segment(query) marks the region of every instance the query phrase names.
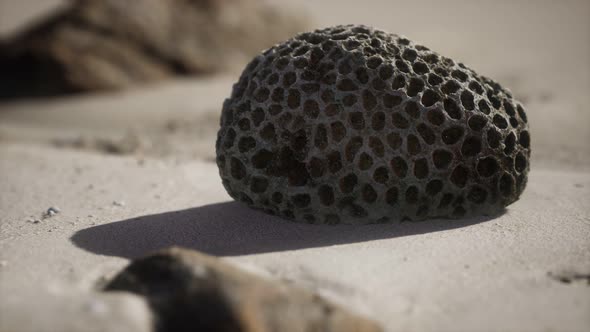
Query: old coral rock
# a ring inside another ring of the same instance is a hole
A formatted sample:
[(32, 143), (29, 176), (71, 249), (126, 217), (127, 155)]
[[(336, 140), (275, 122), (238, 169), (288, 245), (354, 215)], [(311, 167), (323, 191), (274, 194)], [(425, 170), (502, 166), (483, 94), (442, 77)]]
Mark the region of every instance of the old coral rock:
[(490, 79), (479, 75), (464, 65), (442, 56), (405, 38), (364, 26), (338, 26), (299, 35), (264, 52), (249, 64), (224, 104), (217, 144), (217, 161), (224, 186), (232, 197), (253, 207), (290, 219), (312, 223), (366, 223), (408, 219), (413, 220), (441, 217), (455, 218), (496, 213), (517, 200), (525, 187), (529, 168), (530, 138), (525, 111), (509, 92)]

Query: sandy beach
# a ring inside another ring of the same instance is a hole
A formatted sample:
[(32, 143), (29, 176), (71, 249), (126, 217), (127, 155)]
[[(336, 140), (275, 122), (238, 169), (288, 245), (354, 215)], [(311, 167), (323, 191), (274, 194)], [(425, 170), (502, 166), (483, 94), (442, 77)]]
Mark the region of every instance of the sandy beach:
[[(250, 209), (230, 199), (219, 179), (214, 146), (222, 103), (240, 72), (169, 81), (120, 92), (0, 103), (0, 331), (33, 331), (55, 314), (64, 299), (97, 290), (133, 258), (173, 245), (195, 249), (224, 259), (266, 277), (283, 280), (317, 292), (382, 324), (386, 331), (587, 331), (590, 327), (590, 116), (590, 1), (418, 1), (409, 5), (385, 0), (362, 3), (308, 0), (299, 2), (310, 14), (315, 28), (344, 23), (362, 23), (405, 35), (500, 82), (525, 104), (530, 125), (533, 152), (528, 184), (523, 196), (499, 217), (355, 226), (314, 226), (288, 222)], [(0, 35), (5, 35), (56, 5), (40, 8), (35, 1), (18, 2), (2, 0), (0, 4)], [(51, 206), (60, 210), (52, 217), (42, 216)], [(142, 306), (130, 297), (126, 311)], [(141, 330), (141, 320), (134, 326)], [(30, 320), (29, 328), (21, 323)]]

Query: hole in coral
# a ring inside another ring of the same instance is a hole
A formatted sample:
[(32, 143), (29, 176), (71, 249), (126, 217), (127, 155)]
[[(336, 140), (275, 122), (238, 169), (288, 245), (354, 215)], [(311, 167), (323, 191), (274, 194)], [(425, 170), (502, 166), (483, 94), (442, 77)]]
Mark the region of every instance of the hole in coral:
[(480, 95), (484, 93), (484, 91), (482, 87), (479, 83), (475, 81), (471, 81), (469, 84), (469, 88), (473, 91)]
[(408, 168), (406, 161), (401, 157), (394, 157), (391, 161), (391, 167), (396, 175), (400, 178), (404, 178), (406, 176)]
[(328, 104), (334, 101), (334, 92), (330, 89), (325, 89), (327, 90), (323, 90), (321, 94), (321, 98), (324, 103)]
[(242, 202), (247, 204), (248, 205), (252, 205), (253, 203), (252, 199), (246, 194), (244, 193), (240, 193), (238, 199)]
[(346, 78), (338, 82), (337, 88), (342, 91), (355, 91), (358, 89), (357, 85), (350, 79)]
[(406, 48), (402, 54), (402, 57), (407, 60), (411, 62), (412, 62), (416, 59), (417, 55), (417, 53), (414, 49), (408, 48)]
[(465, 208), (462, 207), (462, 206), (457, 206), (453, 211), (452, 213), (452, 217), (457, 218), (461, 218), (465, 216), (466, 212)]
[(463, 111), (460, 108), (454, 100), (450, 99), (445, 99), (444, 102), (444, 109), (449, 116), (454, 119), (461, 119)]
[(423, 179), (427, 177), (429, 173), (427, 160), (424, 158), (423, 158), (416, 160), (414, 163), (414, 173), (415, 177), (419, 179)]
[(361, 130), (366, 127), (365, 126), (365, 117), (364, 117), (362, 112), (350, 112), (348, 116), (348, 119), (352, 128), (356, 129), (357, 130)]
[(503, 105), (505, 110), (507, 114), (511, 117), (515, 116), (516, 114), (514, 107), (507, 99), (504, 99), (503, 101)]
[(487, 157), (480, 160), (479, 161), (477, 165), (477, 171), (481, 176), (485, 177), (489, 177), (493, 175), (498, 171), (499, 167), (498, 163), (495, 158), (491, 157)]
[(434, 110), (429, 110), (426, 115), (429, 122), (434, 125), (437, 126), (441, 125), (444, 121), (445, 119), (444, 115), (440, 109), (432, 109)]
[(296, 74), (293, 72), (288, 72), (284, 74), (283, 79), (283, 85), (285, 88), (289, 87), (293, 84), (294, 84), (297, 79)]
[(259, 108), (256, 108), (252, 113), (252, 122), (253, 122), (255, 127), (257, 127), (263, 122), (265, 118), (265, 114), (263, 110)]
[(415, 96), (423, 90), (425, 84), (424, 83), (421, 79), (417, 78), (411, 78), (409, 84), (407, 91), (408, 96), (412, 96), (411, 97)]
[(267, 179), (266, 178), (258, 177), (254, 177), (251, 179), (250, 186), (250, 190), (255, 193), (261, 193), (265, 192), (268, 187), (269, 183)]
[(238, 120), (238, 127), (243, 131), (248, 131), (250, 128), (250, 120), (246, 118), (245, 118)]
[(363, 106), (366, 111), (369, 111), (373, 109), (377, 104), (377, 100), (373, 94), (368, 90), (364, 90), (362, 93), (362, 98)]
[(444, 169), (448, 167), (452, 161), (453, 159), (453, 154), (450, 152), (446, 150), (435, 150), (432, 155), (433, 159), (433, 163), (436, 168), (439, 169)]
[(354, 105), (357, 101), (357, 97), (353, 94), (349, 94), (344, 97), (342, 101), (343, 101), (344, 106), (350, 107)]
[(323, 176), (326, 170), (326, 166), (325, 162), (321, 159), (314, 157), (308, 162), (308, 170), (310, 175), (315, 178), (319, 178), (319, 177)]
[(449, 80), (441, 86), (441, 91), (445, 94), (447, 95), (450, 94), (457, 92), (460, 88), (461, 87), (459, 83), (457, 81), (453, 80)]
[(522, 105), (518, 104), (517, 105), (517, 111), (520, 117), (523, 121), (525, 123), (529, 122), (528, 121), (525, 111)]
[(382, 59), (380, 57), (374, 56), (367, 60), (367, 66), (372, 69), (376, 69), (382, 63)]
[(429, 107), (433, 105), (440, 100), (440, 97), (435, 91), (428, 89), (423, 93), (421, 102), (425, 107)]
[(464, 90), (461, 94), (461, 102), (464, 107), (468, 110), (474, 110), (475, 107), (474, 98), (473, 94), (467, 90)]
[(395, 90), (401, 89), (405, 87), (406, 81), (404, 77), (400, 75), (397, 76), (396, 75), (392, 82), (392, 89)]
[(289, 108), (294, 109), (300, 106), (300, 93), (299, 91), (294, 89), (290, 89), (289, 92), (287, 99), (287, 104)]
[(385, 148), (382, 142), (378, 137), (374, 136), (373, 136), (369, 138), (369, 146), (375, 155), (379, 157), (383, 157)]
[(519, 143), (521, 146), (528, 149), (530, 146), (530, 136), (528, 131), (522, 131), (520, 134)]
[(310, 205), (311, 199), (309, 195), (307, 194), (297, 194), (292, 197), (292, 201), (295, 206), (299, 208), (304, 208)]
[(383, 97), (383, 102), (384, 106), (388, 108), (392, 108), (398, 105), (402, 102), (402, 98), (399, 96), (392, 95), (388, 94), (385, 94)]
[(516, 156), (515, 161), (515, 168), (517, 172), (521, 173), (526, 169), (527, 165), (527, 160), (524, 156), (524, 155), (520, 153)]
[(271, 198), (274, 203), (278, 204), (282, 203), (283, 199), (283, 194), (279, 192), (274, 192)]
[(316, 147), (323, 150), (323, 149), (327, 147), (328, 143), (328, 135), (327, 130), (324, 124), (319, 124), (316, 129), (316, 133), (314, 143)]
[(496, 114), (493, 118), (493, 122), (495, 126), (501, 129), (506, 129), (508, 126), (508, 124), (505, 118), (498, 114)]
[(372, 203), (376, 201), (378, 196), (377, 193), (371, 185), (367, 184), (365, 184), (362, 189), (362, 197), (364, 201), (368, 203)]
[(509, 174), (508, 173), (504, 173), (500, 179), (499, 184), (499, 190), (501, 194), (505, 197), (509, 197), (512, 196), (514, 189), (514, 181), (513, 177)]
[(475, 131), (479, 131), (483, 129), (487, 123), (487, 118), (481, 115), (472, 115), (468, 122), (469, 127), (473, 130)]
[(340, 223), (340, 218), (338, 215), (332, 214), (327, 214), (324, 219), (324, 223), (328, 225), (335, 225)]
[(233, 156), (230, 161), (230, 173), (233, 178), (237, 180), (239, 180), (243, 179), (246, 175), (246, 169), (242, 162)]
[(477, 155), (481, 150), (481, 141), (478, 137), (472, 136), (471, 137), (467, 137), (463, 143), (462, 146), (461, 152), (464, 157), (471, 157)]
[(223, 136), (224, 142), (224, 144), (225, 148), (229, 149), (229, 148), (233, 147), (234, 142), (236, 137), (236, 133), (234, 129), (230, 128), (226, 133), (224, 137)]
[(261, 138), (267, 141), (271, 141), (276, 139), (276, 135), (275, 128), (273, 124), (269, 123), (270, 124), (265, 125), (261, 131), (260, 130), (260, 134)]
[(394, 132), (388, 134), (386, 138), (388, 144), (393, 150), (397, 150), (401, 145), (403, 143), (403, 139), (402, 138), (398, 133)]
[(401, 129), (405, 129), (409, 127), (409, 123), (407, 119), (400, 113), (398, 112), (394, 112), (392, 115), (392, 124), (396, 127)]
[(304, 114), (308, 117), (314, 119), (318, 117), (320, 110), (319, 111), (319, 106), (317, 102), (313, 100), (306, 100), (303, 107)]
[(243, 153), (248, 151), (256, 147), (256, 141), (253, 137), (247, 136), (243, 137), (239, 140), (238, 145), (239, 151)]
[(506, 138), (504, 142), (505, 146), (504, 151), (505, 154), (510, 154), (514, 151), (515, 147), (516, 138), (514, 134), (514, 133), (511, 132)]
[(333, 116), (339, 113), (340, 111), (340, 106), (337, 104), (332, 104), (334, 103), (327, 105), (325, 109), (325, 112), (327, 116)]
[(429, 72), (429, 68), (428, 67), (425, 63), (421, 62), (415, 62), (413, 65), (413, 69), (415, 73), (420, 74), (425, 74)]
[(335, 122), (331, 123), (331, 131), (333, 140), (337, 142), (341, 141), (346, 135), (347, 131), (345, 126), (340, 122)]
[(458, 187), (463, 188), (465, 185), (468, 179), (469, 175), (469, 170), (465, 167), (461, 165), (457, 165), (459, 166), (456, 166), (451, 175), (450, 179), (453, 184), (454, 184)]
[(341, 192), (346, 193), (351, 193), (354, 189), (358, 182), (358, 180), (357, 176), (351, 173), (343, 177), (339, 180), (339, 185)]
[(443, 185), (442, 181), (437, 179), (436, 179), (428, 182), (426, 186), (426, 194), (430, 196), (434, 196), (440, 192), (441, 192)]
[(474, 203), (479, 204), (481, 204), (485, 202), (487, 198), (488, 193), (485, 189), (479, 186), (473, 186), (468, 193), (467, 198), (469, 200)]
[(394, 70), (392, 66), (390, 65), (383, 65), (379, 70), (379, 77), (384, 81), (392, 77), (394, 72)]
[(361, 67), (362, 68), (357, 69), (355, 73), (358, 81), (363, 84), (367, 84), (369, 80), (369, 76), (367, 71), (366, 69)]
[(385, 124), (385, 113), (381, 112), (377, 112), (373, 114), (371, 121), (371, 126), (373, 130), (378, 131), (382, 130), (384, 128)]
[(419, 107), (417, 103), (413, 101), (408, 101), (405, 106), (405, 112), (413, 118), (417, 118), (420, 116)]
[(365, 170), (369, 169), (373, 165), (373, 161), (372, 157), (368, 154), (364, 152), (360, 154), (359, 161), (359, 167), (361, 170)]
[(314, 94), (318, 92), (320, 88), (320, 85), (316, 83), (304, 83), (306, 84), (302, 84), (301, 87), (302, 91), (309, 95), (310, 95)]
[(464, 132), (463, 128), (458, 126), (454, 126), (444, 130), (442, 133), (442, 139), (445, 144), (450, 145), (457, 143), (463, 136)]
[(439, 75), (433, 73), (428, 75), (428, 83), (434, 86), (441, 84), (442, 84), (443, 80)]
[[(278, 115), (279, 114), (283, 111), (283, 109), (280, 105), (274, 104), (272, 105), (271, 105), (269, 109), (269, 113), (274, 116)], [(289, 116), (291, 116), (290, 113)]]
[(421, 152), (421, 145), (418, 139), (415, 135), (411, 134), (409, 134), (407, 140), (407, 150), (410, 155), (415, 155)]
[(318, 188), (318, 195), (320, 199), (321, 204), (326, 205), (324, 206), (329, 206), (333, 204), (335, 200), (334, 194), (334, 190), (330, 186), (326, 185), (323, 185)]
[(514, 128), (518, 127), (518, 120), (516, 118), (512, 117), (509, 120), (510, 125)]
[(346, 158), (349, 162), (353, 160), (363, 144), (363, 140), (361, 136), (356, 136), (352, 138), (351, 138), (347, 144), (345, 148), (345, 154)]
[(438, 207), (439, 209), (443, 209), (449, 206), (452, 201), (454, 197), (452, 194), (448, 193), (447, 193), (442, 196), (442, 197)]
[(418, 202), (419, 194), (418, 188), (415, 186), (411, 186), (407, 188), (405, 195), (405, 199), (406, 203), (411, 204), (415, 204)]
[(435, 135), (433, 130), (423, 123), (422, 123), (417, 126), (417, 130), (420, 135), (424, 141), (428, 144), (433, 144), (435, 141)]
[(493, 129), (488, 130), (487, 134), (487, 138), (488, 144), (490, 147), (491, 148), (497, 148), (500, 146), (501, 138), (501, 134), (496, 130), (492, 128)]
[(467, 81), (468, 77), (468, 76), (465, 72), (458, 70), (454, 70), (451, 74), (453, 77), (463, 82)]
[(252, 158), (252, 163), (255, 168), (259, 169), (266, 168), (270, 164), (273, 159), (274, 155), (272, 152), (265, 149), (262, 149), (257, 152)]
[(375, 182), (383, 184), (387, 182), (389, 178), (389, 173), (386, 167), (379, 167), (374, 171), (373, 176), (373, 178)]
[(346, 60), (344, 60), (339, 64), (338, 69), (338, 70), (341, 75), (345, 75), (349, 74), (352, 70), (352, 68), (348, 61)]
[(390, 205), (396, 205), (398, 201), (399, 191), (397, 187), (391, 187), (386, 193), (386, 202)]

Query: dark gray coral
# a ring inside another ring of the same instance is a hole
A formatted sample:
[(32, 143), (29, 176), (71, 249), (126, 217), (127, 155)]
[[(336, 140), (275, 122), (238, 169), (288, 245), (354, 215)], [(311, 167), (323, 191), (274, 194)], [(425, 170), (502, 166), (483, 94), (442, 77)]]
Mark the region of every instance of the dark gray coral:
[(468, 216), (495, 214), (518, 199), (526, 185), (530, 153), (530, 138), (525, 111), (509, 92), (490, 79), (479, 75), (467, 67), (400, 36), (364, 26), (347, 25), (329, 28), (301, 34), (264, 52), (250, 63), (233, 89), (232, 95), (224, 103), (217, 143), (217, 161), (224, 186), (232, 197), (253, 207), (290, 219), (312, 223), (372, 223), (407, 219), (414, 220), (442, 217), (458, 218)]

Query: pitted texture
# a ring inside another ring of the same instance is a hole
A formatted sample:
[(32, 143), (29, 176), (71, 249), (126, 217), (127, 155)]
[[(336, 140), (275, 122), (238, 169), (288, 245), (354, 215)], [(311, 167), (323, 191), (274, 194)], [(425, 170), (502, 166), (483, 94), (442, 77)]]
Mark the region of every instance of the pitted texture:
[(224, 102), (217, 144), (217, 161), (224, 186), (232, 197), (253, 207), (290, 219), (312, 223), (366, 223), (446, 217), (454, 218), (495, 213), (517, 200), (526, 185), (530, 153), (530, 138), (525, 111), (509, 92), (493, 81), (454, 61), (402, 37), (364, 26), (349, 25), (329, 28), (299, 35), (264, 52), (249, 64), (234, 87), (231, 97)]

